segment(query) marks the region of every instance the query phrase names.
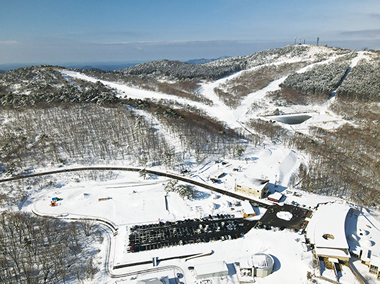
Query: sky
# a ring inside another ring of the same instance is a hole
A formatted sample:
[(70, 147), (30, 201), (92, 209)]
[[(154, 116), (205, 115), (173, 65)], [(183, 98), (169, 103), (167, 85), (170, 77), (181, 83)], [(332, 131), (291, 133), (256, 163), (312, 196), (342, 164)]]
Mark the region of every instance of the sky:
[(318, 36), (320, 45), (336, 46), (344, 48), (359, 49), (366, 47), (372, 49), (380, 49), (380, 1), (376, 0), (301, 0), (175, 0), (67, 0), (63, 1), (39, 0), (0, 0), (0, 64), (22, 63), (57, 64), (72, 62), (138, 62), (162, 59), (178, 60), (182, 61), (201, 58), (216, 58), (222, 56), (235, 56), (251, 54), (265, 49), (282, 47), (299, 41), (315, 45)]

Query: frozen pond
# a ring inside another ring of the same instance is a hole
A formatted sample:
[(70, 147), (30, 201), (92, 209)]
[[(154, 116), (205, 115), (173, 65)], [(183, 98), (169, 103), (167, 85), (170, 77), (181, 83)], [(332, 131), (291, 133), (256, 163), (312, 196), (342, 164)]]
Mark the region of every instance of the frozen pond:
[(271, 120), (273, 120), (287, 124), (292, 125), (296, 124), (300, 124), (309, 119), (313, 116), (309, 114), (295, 114), (293, 115), (288, 115), (270, 116), (266, 117)]

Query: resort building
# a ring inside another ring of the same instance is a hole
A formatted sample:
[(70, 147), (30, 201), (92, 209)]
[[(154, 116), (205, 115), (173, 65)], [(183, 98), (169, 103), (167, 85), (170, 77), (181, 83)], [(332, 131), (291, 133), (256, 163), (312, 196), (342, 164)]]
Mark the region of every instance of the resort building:
[(245, 175), (241, 176), (236, 182), (235, 187), (235, 191), (241, 193), (261, 199), (267, 197), (269, 192), (269, 180), (260, 179), (256, 178), (250, 178)]
[(316, 256), (335, 258), (346, 262), (350, 257), (348, 245), (345, 232), (345, 222), (347, 214), (350, 208), (347, 204), (330, 203), (319, 206), (317, 210), (314, 213), (306, 229), (306, 238), (314, 249)]

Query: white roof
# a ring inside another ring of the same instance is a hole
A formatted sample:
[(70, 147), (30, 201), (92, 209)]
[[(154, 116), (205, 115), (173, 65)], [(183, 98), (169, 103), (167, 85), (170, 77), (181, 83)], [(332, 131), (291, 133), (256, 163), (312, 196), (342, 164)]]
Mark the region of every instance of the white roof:
[(279, 192), (276, 192), (271, 194), (267, 197), (270, 198), (277, 200), (280, 200), (282, 198), (283, 194)]
[(349, 249), (345, 233), (345, 222), (347, 214), (350, 208), (348, 205), (344, 204), (332, 203), (324, 205), (320, 205), (317, 211), (315, 211), (307, 227), (307, 238), (309, 238), (311, 243), (320, 248), (345, 249)]
[(239, 260), (239, 265), (241, 269), (248, 269), (253, 267), (251, 258), (242, 258), (240, 259)]
[(274, 263), (274, 261), (272, 257), (270, 255), (262, 253), (258, 253), (252, 256), (252, 262), (254, 267), (256, 268), (260, 268), (273, 267)]
[(252, 257), (248, 258), (242, 258), (239, 260), (240, 266), (240, 268), (253, 268), (251, 267), (260, 268), (272, 267), (274, 266), (274, 262), (273, 258), (269, 255), (264, 253), (256, 253), (258, 254), (254, 254)]
[(244, 174), (245, 175), (241, 175), (236, 181), (237, 184), (242, 185), (256, 189), (261, 189), (265, 187), (265, 186), (269, 181), (270, 180), (261, 179), (257, 178), (249, 177)]
[(364, 239), (360, 239), (359, 242), (360, 246), (363, 248), (371, 248), (374, 244), (374, 242), (367, 238), (362, 238)]
[(197, 276), (200, 277), (213, 274), (219, 274), (228, 275), (228, 269), (225, 262), (224, 261), (220, 261), (218, 262), (209, 263), (197, 265), (196, 264), (195, 268)]
[(252, 206), (249, 201), (245, 200), (241, 202), (241, 204), (243, 208), (244, 213), (249, 214), (247, 215), (251, 214), (254, 214), (255, 212)]
[(370, 264), (379, 268), (380, 268), (380, 257), (379, 253), (375, 252), (372, 252), (371, 257)]
[(324, 248), (316, 248), (315, 251), (317, 255), (321, 255), (336, 258), (342, 257), (345, 258), (350, 258), (350, 254), (343, 250), (338, 249)]

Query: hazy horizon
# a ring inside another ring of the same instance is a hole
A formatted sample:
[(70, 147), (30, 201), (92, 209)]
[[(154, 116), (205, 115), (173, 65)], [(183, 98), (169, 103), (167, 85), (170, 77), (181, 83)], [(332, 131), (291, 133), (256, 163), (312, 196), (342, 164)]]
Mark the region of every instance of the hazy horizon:
[(311, 3), (307, 1), (285, 1), (214, 0), (174, 1), (170, 0), (154, 1), (150, 0), (132, 1), (115, 0), (111, 1), (54, 1), (42, 0), (34, 1), (21, 0), (17, 1), (5, 1), (0, 12), (0, 65), (9, 64), (43, 64), (60, 65), (64, 63), (123, 62), (142, 62), (163, 59), (184, 61), (201, 58), (217, 58), (223, 56), (239, 56), (251, 54), (269, 48), (278, 48), (289, 44), (300, 43), (315, 44), (319, 36), (319, 44), (352, 49), (380, 49), (380, 12), (380, 2), (373, 0), (356, 1), (352, 0), (320, 1)]

